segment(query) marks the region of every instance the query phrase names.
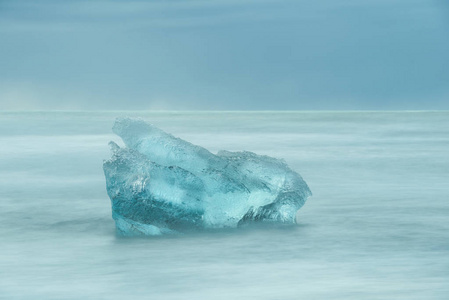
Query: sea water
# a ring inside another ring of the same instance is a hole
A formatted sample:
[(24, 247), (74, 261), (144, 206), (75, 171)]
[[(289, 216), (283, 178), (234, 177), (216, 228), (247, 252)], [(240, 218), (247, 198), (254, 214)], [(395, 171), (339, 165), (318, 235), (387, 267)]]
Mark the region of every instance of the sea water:
[[(0, 299), (320, 299), (449, 299), (449, 112), (0, 112)], [(300, 173), (314, 194), (298, 213), (296, 226), (241, 229), (153, 238), (123, 238), (116, 236), (102, 168), (103, 160), (109, 157), (108, 141), (121, 141), (111, 130), (115, 117), (140, 117), (177, 136), (215, 152), (222, 149), (233, 151), (245, 150), (284, 159), (292, 169)]]

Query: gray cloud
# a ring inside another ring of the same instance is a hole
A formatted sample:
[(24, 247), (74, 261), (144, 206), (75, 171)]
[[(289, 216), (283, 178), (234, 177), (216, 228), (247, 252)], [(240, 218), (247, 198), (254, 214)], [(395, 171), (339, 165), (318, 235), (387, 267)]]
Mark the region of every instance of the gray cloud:
[(370, 1), (249, 1), (218, 1), (6, 1), (0, 2), (0, 65), (0, 109), (316, 109), (449, 109), (449, 27), (447, 7), (440, 2), (414, 0)]

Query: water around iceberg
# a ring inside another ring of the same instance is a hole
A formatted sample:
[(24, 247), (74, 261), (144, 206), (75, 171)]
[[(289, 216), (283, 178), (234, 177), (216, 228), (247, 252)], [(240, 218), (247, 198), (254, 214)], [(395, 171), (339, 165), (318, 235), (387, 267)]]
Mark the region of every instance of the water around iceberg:
[[(103, 299), (114, 300), (132, 299), (199, 300), (295, 299), (334, 300), (386, 299), (391, 300), (447, 300), (449, 293), (449, 112), (149, 112), (8, 112), (0, 111), (0, 299), (91, 300)], [(111, 215), (111, 201), (106, 193), (103, 160), (110, 157), (108, 142), (114, 139), (122, 148), (124, 144), (110, 129), (117, 116), (141, 117), (176, 136), (216, 153), (221, 149), (236, 151), (245, 150), (283, 159), (305, 179), (313, 194), (297, 213), (297, 226), (264, 226), (263, 230), (248, 228), (236, 230), (206, 230), (194, 234), (164, 235), (157, 238), (124, 239), (115, 235), (115, 225)]]
[(275, 223), (294, 224), (296, 213), (303, 205), (311, 193), (305, 181), (282, 160), (245, 151), (241, 152), (220, 151), (215, 155), (204, 148), (175, 137), (140, 119), (120, 118), (114, 124), (113, 131), (122, 138), (127, 147), (120, 148), (115, 142), (110, 142), (112, 158), (104, 162), (103, 166), (106, 179), (107, 191), (112, 203), (113, 217), (116, 223), (117, 232), (122, 235), (155, 235), (211, 228), (230, 228), (252, 223)]

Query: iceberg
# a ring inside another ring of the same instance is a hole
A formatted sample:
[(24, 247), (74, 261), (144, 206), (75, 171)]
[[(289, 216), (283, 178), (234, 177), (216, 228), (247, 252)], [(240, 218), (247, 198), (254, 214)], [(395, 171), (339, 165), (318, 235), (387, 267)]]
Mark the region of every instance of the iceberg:
[(311, 193), (309, 187), (299, 174), (290, 169), (283, 160), (278, 159), (245, 151), (240, 152), (220, 151), (215, 155), (206, 149), (175, 137), (141, 119), (120, 118), (115, 121), (113, 130), (123, 141), (126, 147), (119, 147), (114, 141), (109, 143), (113, 156), (103, 164), (106, 181), (107, 192), (111, 200), (113, 217), (118, 234), (127, 236), (144, 235), (157, 235), (209, 229), (238, 227), (254, 223), (271, 223), (294, 224), (297, 211), (302, 207)]

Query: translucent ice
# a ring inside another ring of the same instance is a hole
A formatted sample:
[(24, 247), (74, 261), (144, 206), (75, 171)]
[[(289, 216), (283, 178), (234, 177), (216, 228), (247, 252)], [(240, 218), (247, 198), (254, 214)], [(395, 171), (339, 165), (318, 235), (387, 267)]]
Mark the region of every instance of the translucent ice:
[(152, 235), (210, 228), (235, 227), (254, 222), (294, 223), (297, 210), (303, 206), (311, 192), (301, 176), (292, 170), (281, 160), (248, 152), (238, 152), (220, 151), (216, 155), (201, 147), (175, 137), (139, 119), (122, 118), (116, 120), (112, 130), (123, 139), (126, 147), (122, 148), (111, 141), (112, 157), (104, 163), (107, 191), (112, 203), (112, 211), (118, 233), (125, 235)]

